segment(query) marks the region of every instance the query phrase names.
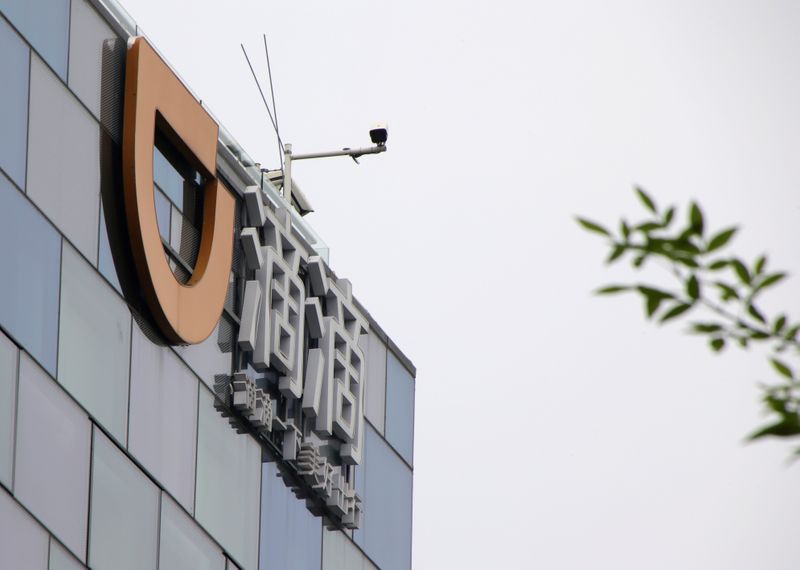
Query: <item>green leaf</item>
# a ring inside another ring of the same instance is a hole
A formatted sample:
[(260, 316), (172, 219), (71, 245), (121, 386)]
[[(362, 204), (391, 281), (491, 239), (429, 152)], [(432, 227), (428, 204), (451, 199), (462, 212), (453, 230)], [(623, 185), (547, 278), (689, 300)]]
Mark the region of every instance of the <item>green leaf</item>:
[(748, 436), (750, 441), (762, 438), (766, 436), (787, 437), (795, 436), (800, 434), (800, 422), (795, 418), (784, 418), (779, 422), (765, 427)]
[(626, 250), (625, 246), (617, 245), (613, 248), (611, 253), (606, 260), (606, 264), (612, 264), (622, 256)]
[(754, 318), (760, 322), (766, 324), (766, 320), (762, 313), (756, 308), (754, 304), (750, 303), (752, 304), (748, 304), (747, 309), (748, 313)]
[(795, 339), (795, 338), (800, 330), (800, 324), (792, 326), (784, 335), (783, 338), (788, 341), (796, 340)]
[(622, 292), (628, 291), (632, 289), (632, 287), (623, 285), (610, 285), (599, 289), (595, 291), (595, 294), (600, 295), (605, 295), (616, 294)]
[(662, 223), (662, 226), (665, 227), (669, 226), (673, 220), (675, 212), (675, 208), (670, 206), (666, 212), (665, 212)]
[(704, 221), (702, 212), (696, 202), (692, 202), (690, 209), (689, 220), (690, 218), (690, 226), (693, 232), (699, 235), (703, 235), (704, 225)]
[(646, 234), (655, 230), (661, 229), (662, 225), (656, 222), (645, 222), (635, 227), (635, 230), (639, 231)]
[(691, 332), (698, 333), (711, 333), (720, 331), (723, 327), (716, 323), (702, 323), (698, 322), (692, 324)]
[(692, 308), (692, 304), (679, 303), (674, 306), (666, 313), (661, 317), (660, 322), (664, 323), (681, 315), (686, 312)]
[(784, 363), (774, 358), (771, 358), (770, 361), (772, 365), (778, 373), (785, 377), (789, 379), (793, 379), (793, 373), (791, 369)]
[(721, 293), (721, 297), (723, 301), (727, 301), (731, 299), (740, 299), (739, 295), (736, 289), (722, 282), (715, 282), (715, 285), (720, 289)]
[(584, 218), (576, 217), (577, 222), (585, 229), (592, 232), (607, 236), (611, 236), (610, 232), (602, 226), (594, 222)]
[(657, 311), (664, 300), (674, 298), (672, 294), (660, 290), (645, 286), (640, 286), (637, 288), (644, 298), (646, 303), (646, 313), (648, 318), (652, 317)]
[(786, 277), (786, 273), (775, 273), (768, 276), (755, 287), (755, 290), (761, 290), (776, 284), (782, 280)]
[(630, 228), (627, 223), (623, 218), (620, 222), (620, 230), (621, 234), (626, 241), (629, 239), (630, 235)]
[(647, 256), (648, 255), (644, 254), (635, 258), (633, 262), (633, 266), (636, 268), (640, 268), (643, 264), (647, 257)]
[(688, 280), (686, 284), (686, 289), (687, 293), (691, 299), (696, 300), (700, 297), (700, 286), (699, 282), (693, 273)]
[(653, 213), (657, 213), (657, 209), (655, 203), (645, 191), (639, 187), (635, 187), (635, 190), (639, 198), (646, 208)]
[(757, 276), (762, 273), (766, 264), (767, 258), (764, 254), (763, 256), (759, 257), (755, 263), (754, 268), (754, 272)]
[(726, 260), (717, 260), (708, 265), (708, 269), (712, 271), (717, 271), (723, 269), (728, 266), (729, 262)]
[(787, 319), (786, 315), (780, 315), (776, 320), (773, 327), (773, 333), (777, 335), (781, 334), (786, 325)]
[(725, 344), (725, 339), (717, 337), (711, 339), (709, 343), (711, 349), (715, 352), (720, 352), (724, 348)]
[(743, 262), (738, 259), (734, 258), (730, 260), (730, 264), (733, 266), (734, 270), (742, 283), (749, 285), (751, 282), (751, 277), (749, 272)]
[(711, 252), (721, 248), (725, 246), (735, 234), (738, 228), (734, 227), (730, 228), (722, 231), (715, 235), (710, 241), (708, 247), (706, 251)]

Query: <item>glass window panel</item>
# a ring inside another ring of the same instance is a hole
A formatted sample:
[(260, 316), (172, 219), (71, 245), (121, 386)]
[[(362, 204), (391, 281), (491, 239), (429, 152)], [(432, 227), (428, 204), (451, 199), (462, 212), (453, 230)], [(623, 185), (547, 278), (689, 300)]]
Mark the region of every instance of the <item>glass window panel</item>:
[(101, 273), (121, 295), (122, 291), (116, 269), (110, 245), (105, 216), (101, 202), (101, 211), (99, 225), (100, 225), (99, 234), (99, 247), (98, 268)]
[(363, 530), (357, 531), (357, 541), (368, 555), (383, 570), (408, 570), (411, 566), (412, 494), (412, 472), (403, 461), (376, 432), (372, 427), (368, 425), (366, 433), (366, 465)]
[(101, 431), (95, 428), (93, 454), (89, 554), (89, 565), (96, 570), (146, 570), (156, 569), (159, 515), (159, 490)]
[(14, 434), (16, 407), (18, 352), (13, 342), (0, 332), (0, 483), (11, 489), (13, 472)]
[(126, 51), (126, 42), (118, 37), (86, 0), (72, 0), (69, 66), (69, 86), (111, 134), (114, 139), (119, 141), (122, 112), (122, 99), (124, 79), (124, 63)]
[(408, 463), (413, 465), (414, 398), (414, 379), (408, 371), (397, 358), (389, 351), (387, 360), (386, 427), (385, 437), (389, 442), (403, 457)]
[(367, 360), (367, 377), (365, 399), (365, 413), (367, 418), (380, 433), (384, 433), (386, 389), (386, 368), (387, 350), (385, 344), (373, 333), (369, 333)]
[(321, 519), (312, 515), (305, 506), (305, 502), (298, 499), (277, 475), (278, 471), (274, 463), (263, 463), (262, 468), (260, 566), (261, 570), (283, 569), (302, 570), (319, 570), (321, 557)]
[(30, 51), (23, 41), (4, 20), (0, 19), (0, 77), (4, 78), (0, 83), (0, 123), (3, 127), (0, 131), (0, 166), (20, 188), (25, 188), (26, 153), (27, 149), (29, 65)]
[(176, 503), (165, 494), (162, 493), (160, 553), (159, 567), (163, 569), (176, 570), (224, 570), (226, 565), (225, 558), (219, 548), (197, 524), (194, 520), (178, 507)]
[(158, 346), (147, 339), (138, 326), (133, 326), (131, 357), (130, 414), (128, 448), (131, 453), (189, 512), (193, 512), (195, 475), (198, 381), (192, 373), (170, 349)]
[(259, 503), (261, 475), (261, 448), (249, 434), (238, 434), (228, 422), (214, 407), (214, 397), (206, 389), (201, 389), (199, 400), (199, 420), (197, 462), (196, 518), (223, 547), (245, 568), (251, 569), (257, 566), (259, 531)]
[(30, 107), (27, 194), (91, 263), (96, 264), (97, 252), (101, 163), (100, 126), (50, 70), (35, 56), (31, 63)]
[(91, 437), (91, 424), (85, 414), (54, 381), (23, 352), (20, 357), (17, 432), (14, 495), (65, 545), (81, 559), (85, 554), (88, 498), (89, 494), (89, 472)]
[(126, 304), (70, 246), (65, 244), (63, 255), (58, 379), (118, 441), (125, 442), (127, 425), (130, 340), (130, 313)]
[[(0, 489), (0, 529), (4, 529), (0, 534), (0, 568), (35, 570), (47, 570), (48, 554), (48, 536), (45, 530), (4, 490)], [(13, 533), (7, 530), (13, 528)]]
[(51, 538), (50, 542), (49, 565), (48, 570), (81, 570), (85, 568), (75, 557), (70, 554), (68, 550), (55, 540)]
[(54, 376), (56, 371), (59, 291), (59, 273), (61, 253), (61, 240), (58, 234), (25, 198), (4, 176), (0, 173), (0, 257), (3, 261), (3, 269), (0, 273), (0, 323), (6, 331)]
[(342, 531), (330, 531), (326, 529), (323, 532), (323, 557), (322, 570), (376, 570), (376, 568), (369, 560), (350, 540)]
[(0, 10), (14, 25), (44, 59), (58, 74), (62, 79), (66, 79), (69, 26), (69, 0), (0, 0)]
[(185, 179), (167, 159), (157, 147), (154, 147), (154, 160), (153, 164), (154, 172), (154, 180), (157, 185), (178, 208), (183, 211), (184, 185)]

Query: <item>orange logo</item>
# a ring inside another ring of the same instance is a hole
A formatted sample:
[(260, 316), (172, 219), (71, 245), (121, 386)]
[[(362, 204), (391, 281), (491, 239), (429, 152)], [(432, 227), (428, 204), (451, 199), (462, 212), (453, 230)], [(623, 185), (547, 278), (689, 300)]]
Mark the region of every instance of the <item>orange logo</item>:
[[(216, 177), (218, 126), (146, 41), (139, 36), (128, 50), (125, 87), (123, 146), (123, 173), (125, 209), (131, 246), (137, 273), (147, 304), (161, 331), (170, 342), (178, 344), (193, 344), (205, 340), (214, 329), (222, 312), (232, 263), (235, 199)], [(198, 258), (191, 279), (184, 285), (177, 280), (168, 264), (159, 233), (154, 199), (153, 156), (156, 127), (205, 178), (202, 232)]]

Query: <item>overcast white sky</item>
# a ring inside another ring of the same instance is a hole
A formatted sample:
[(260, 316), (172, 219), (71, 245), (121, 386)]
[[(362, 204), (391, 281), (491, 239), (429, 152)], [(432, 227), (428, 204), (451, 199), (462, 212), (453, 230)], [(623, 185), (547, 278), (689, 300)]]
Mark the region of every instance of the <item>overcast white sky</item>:
[[(277, 166), (276, 142), (238, 45), (245, 42), (264, 74), (261, 33), (269, 37), (282, 137), (299, 153), (368, 144), (367, 130), (377, 121), (390, 122), (389, 152), (354, 164), (346, 159), (295, 164), (295, 177), (318, 211), (308, 218), (331, 247), (331, 264), (418, 367), (414, 517), (414, 567), (418, 570), (452, 568), (795, 570), (800, 563), (796, 542), (800, 521), (800, 466), (786, 467), (786, 443), (742, 444), (744, 436), (761, 421), (756, 382), (773, 378), (759, 354), (710, 355), (700, 339), (683, 336), (680, 324), (659, 328), (644, 323), (637, 298), (593, 298), (592, 288), (625, 276), (602, 266), (603, 245), (577, 228), (572, 218), (577, 213), (608, 221), (639, 211), (630, 187), (641, 183), (662, 203), (699, 199), (716, 227), (743, 222), (737, 247), (748, 256), (768, 250), (777, 265), (797, 274), (800, 202), (800, 4), (788, 1), (540, 2), (388, 1), (123, 0), (124, 5), (171, 63), (253, 157), (271, 169)], [(800, 311), (796, 278), (778, 290), (772, 307)]]

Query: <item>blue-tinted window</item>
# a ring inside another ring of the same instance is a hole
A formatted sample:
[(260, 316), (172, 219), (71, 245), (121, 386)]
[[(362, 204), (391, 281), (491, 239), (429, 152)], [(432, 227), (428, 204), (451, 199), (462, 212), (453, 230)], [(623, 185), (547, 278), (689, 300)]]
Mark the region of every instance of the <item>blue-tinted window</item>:
[(386, 415), (386, 421), (385, 434), (387, 439), (409, 464), (413, 464), (414, 402), (414, 378), (390, 350), (387, 359)]
[(184, 193), (184, 178), (167, 159), (157, 147), (154, 147), (154, 158), (153, 162), (154, 170), (154, 180), (157, 185), (176, 206), (181, 210), (183, 209)]
[(399, 456), (395, 453), (371, 426), (367, 426), (366, 437), (364, 491), (362, 497), (364, 508), (364, 516), (361, 530), (355, 532), (355, 540), (382, 570), (409, 570), (411, 565), (412, 495), (412, 472)]
[(61, 243), (59, 235), (24, 197), (4, 176), (0, 175), (0, 257), (3, 261), (3, 269), (0, 273), (0, 325), (54, 376), (56, 371)]
[(27, 139), (29, 69), (29, 51), (26, 45), (6, 22), (0, 18), (0, 75), (3, 79), (0, 83), (0, 125), (0, 166), (19, 187), (25, 188), (25, 181)]
[(69, 10), (70, 0), (0, 0), (0, 10), (14, 25), (50, 66), (65, 80), (67, 75), (68, 41), (69, 35)]
[(296, 498), (281, 478), (277, 477), (277, 469), (274, 463), (264, 463), (262, 467), (261, 524), (260, 556), (259, 565), (260, 570), (319, 570), (321, 557), (321, 519), (312, 515), (305, 506), (305, 502)]

